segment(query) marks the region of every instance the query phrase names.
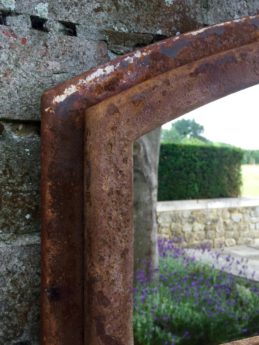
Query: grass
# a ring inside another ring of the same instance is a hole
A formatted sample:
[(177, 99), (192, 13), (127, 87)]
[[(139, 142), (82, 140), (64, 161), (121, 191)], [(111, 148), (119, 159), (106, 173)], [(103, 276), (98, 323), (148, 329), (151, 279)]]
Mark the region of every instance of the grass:
[[(145, 278), (144, 272), (139, 272), (138, 281), (134, 294), (134, 333), (136, 345), (216, 345), (230, 341), (259, 334), (259, 284), (248, 280), (230, 275), (197, 262), (192, 258), (185, 256), (184, 251), (180, 249), (171, 241), (159, 240), (160, 254), (159, 280), (149, 281)], [(234, 262), (234, 258), (225, 258), (228, 264), (244, 266), (244, 262)]]
[(259, 197), (259, 165), (243, 165), (242, 168), (242, 178), (243, 182), (242, 191), (242, 196), (245, 197)]

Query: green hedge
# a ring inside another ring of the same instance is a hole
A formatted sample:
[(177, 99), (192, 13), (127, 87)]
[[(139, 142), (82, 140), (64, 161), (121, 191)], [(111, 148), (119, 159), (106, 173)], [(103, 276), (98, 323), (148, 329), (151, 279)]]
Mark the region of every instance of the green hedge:
[(259, 151), (257, 150), (246, 150), (244, 151), (243, 164), (259, 164)]
[(242, 183), (241, 174), (241, 165), (243, 157), (243, 151), (235, 148), (206, 146), (198, 146), (175, 144), (161, 144), (159, 168), (159, 178), (158, 201), (171, 200), (200, 199), (207, 198), (235, 197), (239, 196)]

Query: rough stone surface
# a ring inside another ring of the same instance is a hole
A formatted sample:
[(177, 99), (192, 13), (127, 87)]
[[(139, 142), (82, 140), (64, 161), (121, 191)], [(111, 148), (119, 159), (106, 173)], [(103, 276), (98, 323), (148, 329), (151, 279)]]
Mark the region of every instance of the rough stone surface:
[(5, 11), (13, 10), (14, 12), (15, 8), (15, 0), (1, 0), (0, 3), (0, 9), (2, 10), (7, 10)]
[(39, 335), (39, 286), (40, 282), (39, 261), (40, 254), (39, 251), (39, 236), (24, 236), (18, 241), (13, 241), (0, 243), (0, 286), (1, 290), (0, 299), (0, 345), (17, 345), (21, 344), (32, 345), (38, 345)]
[(0, 124), (0, 213), (0, 241), (15, 239), (20, 235), (39, 232), (39, 148), (40, 140), (38, 124), (19, 124), (11, 122), (2, 121)]
[(39, 241), (39, 145), (40, 141), (39, 130), (39, 124), (35, 123), (28, 124), (4, 121), (0, 121), (0, 239), (0, 340), (0, 344), (7, 345), (23, 344), (30, 345), (38, 344), (39, 298)]
[(218, 18), (221, 18), (221, 21), (226, 21), (230, 19), (230, 18), (235, 19), (247, 15), (253, 15), (258, 13), (258, 1), (254, 0), (255, 1), (250, 1), (242, 0), (244, 1), (221, 0), (216, 1), (204, 1), (205, 5), (205, 11), (206, 13), (204, 18), (206, 18), (206, 24), (211, 25), (218, 21)]
[(88, 33), (91, 32), (109, 28), (117, 31), (126, 32), (133, 32), (166, 34), (170, 35), (179, 31), (185, 31), (193, 29), (194, 17), (200, 17), (201, 9), (201, 1), (183, 0), (176, 0), (171, 3), (163, 0), (152, 0), (147, 2), (139, 1), (110, 0), (100, 1), (92, 1), (88, 0), (84, 1), (74, 1), (71, 7), (71, 0), (57, 1), (46, 1), (16, 0), (15, 8), (17, 12), (34, 14), (62, 21), (77, 23), (78, 26), (83, 25)]
[[(34, 345), (39, 344), (39, 260), (40, 256), (39, 245), (39, 211), (40, 125), (38, 121), (40, 114), (39, 108), (41, 95), (44, 90), (107, 60), (108, 59), (106, 43), (101, 41), (88, 40), (84, 37), (73, 37), (61, 23), (48, 21), (48, 26), (36, 26), (41, 24), (35, 21), (33, 30), (29, 12), (16, 14), (15, 1), (1, 1), (0, 8), (4, 11), (0, 17), (0, 32), (0, 99), (1, 103), (0, 118), (0, 292), (0, 345)], [(34, 14), (44, 18), (44, 7), (39, 6)]]
[(31, 120), (39, 120), (40, 112), (40, 98), (43, 91), (48, 88), (75, 75), (79, 74), (97, 64), (107, 61), (107, 52), (105, 43), (85, 40), (75, 37), (63, 35), (49, 35), (48, 33), (35, 30), (31, 30), (12, 28), (5, 26), (0, 26), (0, 49), (1, 53), (0, 76), (0, 99), (1, 105), (0, 118)]
[(250, 245), (256, 243), (259, 238), (259, 230), (255, 228), (253, 223), (258, 223), (259, 219), (257, 206), (236, 207), (214, 208), (212, 205), (209, 209), (206, 207), (198, 209), (191, 209), (191, 203), (189, 210), (179, 208), (175, 209), (174, 202), (171, 202), (171, 211), (169, 208), (165, 211), (160, 209), (163, 202), (159, 204), (157, 213), (158, 225), (158, 233), (163, 236), (170, 238), (176, 238), (180, 239), (183, 246), (188, 247), (194, 247), (204, 245), (208, 245), (214, 248), (218, 248), (224, 246), (229, 247), (237, 245)]
[(164, 0), (151, 0), (147, 2), (139, 1), (111, 0), (106, 0), (102, 1), (98, 0), (93, 1), (87, 0), (83, 1), (75, 0), (71, 3), (70, 0), (59, 1), (21, 0), (12, 1), (8, 0), (6, 5), (2, 5), (3, 8), (13, 8), (19, 13), (27, 13), (46, 18), (76, 23), (79, 27), (82, 25), (87, 33), (109, 28), (121, 32), (133, 32), (171, 35), (177, 32), (184, 32), (189, 31), (198, 26), (215, 24), (213, 23), (233, 19), (244, 15), (255, 14), (258, 9), (258, 0), (253, 0), (249, 1), (243, 0), (236, 1), (228, 0), (209, 1), (199, 0), (176, 0), (172, 1)]

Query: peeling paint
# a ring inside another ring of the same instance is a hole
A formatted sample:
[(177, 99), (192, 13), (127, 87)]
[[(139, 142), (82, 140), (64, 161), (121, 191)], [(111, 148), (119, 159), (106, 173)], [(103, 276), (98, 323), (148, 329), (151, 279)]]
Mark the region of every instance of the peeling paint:
[(200, 29), (196, 31), (191, 32), (191, 35), (194, 36), (195, 36), (205, 31), (206, 31), (207, 28), (206, 27), (201, 29)]
[[(187, 35), (191, 34), (193, 36), (199, 35), (201, 33), (205, 32), (207, 29), (207, 27), (204, 27), (204, 28), (197, 30), (187, 34)], [(226, 23), (221, 23), (212, 27), (216, 28), (221, 27), (227, 25), (231, 23), (232, 22), (224, 22)], [(240, 21), (239, 19), (238, 21)]]
[(116, 66), (107, 66), (103, 68), (100, 68), (95, 71), (94, 72), (84, 79), (79, 80), (78, 85), (85, 85), (97, 79), (106, 75), (108, 75), (115, 71)]
[(54, 104), (63, 102), (67, 97), (78, 91), (76, 86), (75, 85), (71, 85), (71, 86), (65, 89), (63, 93), (63, 94), (56, 96), (53, 100), (53, 102)]
[[(134, 63), (135, 58), (139, 59), (140, 58), (145, 56), (149, 54), (149, 51), (144, 52), (144, 51), (137, 50), (134, 54), (135, 55), (128, 56), (124, 58), (124, 61), (131, 64)], [(115, 70), (118, 66), (119, 67), (120, 64), (118, 64), (115, 66)]]
[[(118, 65), (114, 66), (110, 65), (103, 68), (100, 68), (95, 71), (87, 77), (84, 79), (80, 79), (77, 84), (78, 85), (72, 85), (64, 90), (64, 92), (60, 95), (56, 96), (53, 100), (53, 104), (55, 104), (63, 102), (66, 98), (70, 96), (74, 93), (78, 91), (78, 86), (88, 84), (97, 79), (101, 77), (106, 76), (114, 72), (117, 66)], [(50, 107), (45, 110), (49, 111)]]
[[(115, 65), (109, 65), (102, 68), (98, 68), (98, 69), (94, 71), (84, 79), (78, 80), (76, 84), (69, 87), (65, 89), (63, 93), (57, 96), (53, 100), (53, 104), (57, 104), (63, 102), (66, 98), (79, 91), (80, 86), (84, 86), (90, 83), (94, 82), (98, 80), (98, 78), (103, 78), (108, 76), (115, 72), (124, 62), (128, 64), (134, 64), (135, 60), (146, 56), (150, 54), (150, 50), (144, 50), (146, 51), (137, 50), (132, 54), (127, 56), (121, 61)], [(206, 27), (201, 29), (188, 33), (181, 35), (180, 32), (177, 32), (177, 36), (171, 39), (174, 43), (182, 37), (196, 36), (202, 33), (207, 31), (209, 29)], [(232, 23), (245, 22), (247, 18), (236, 19), (236, 20), (218, 24), (213, 26), (215, 28), (226, 27)], [(165, 0), (168, 4), (172, 4), (175, 0)], [(46, 111), (50, 111), (51, 107), (44, 110)], [(252, 16), (251, 19), (256, 18), (256, 16)], [(126, 75), (130, 75), (129, 71)], [(171, 47), (170, 50), (171, 53)]]
[(135, 57), (140, 58), (142, 55), (141, 51), (137, 51), (134, 55)]
[(49, 107), (48, 107), (44, 109), (46, 110), (44, 111), (49, 112), (54, 112), (53, 108)]
[[(80, 79), (76, 85), (72, 85), (68, 88), (66, 88), (62, 94), (57, 96), (53, 99), (53, 104), (55, 104), (63, 102), (66, 98), (70, 96), (74, 93), (78, 91), (78, 86), (82, 85), (86, 85), (101, 77), (107, 76), (113, 73), (120, 65), (120, 63), (119, 62), (116, 66), (110, 65), (103, 68), (99, 68), (84, 79)], [(129, 64), (133, 64), (136, 58), (138, 59), (145, 56), (149, 54), (149, 51), (145, 52), (141, 52), (140, 50), (137, 50), (134, 54), (133, 56), (128, 56), (123, 60)], [(49, 107), (45, 109), (45, 111), (49, 111), (52, 109)]]
[[(246, 17), (242, 18), (236, 19), (232, 21), (229, 21), (217, 24), (212, 27), (216, 28), (229, 25), (234, 22), (235, 23), (239, 23), (239, 22), (241, 23), (246, 21)], [(187, 35), (192, 34), (190, 35), (195, 36), (207, 30), (207, 27), (204, 27), (204, 28), (194, 31), (190, 32), (192, 33), (187, 33)], [(257, 17), (255, 16), (251, 16), (250, 18), (251, 20)]]

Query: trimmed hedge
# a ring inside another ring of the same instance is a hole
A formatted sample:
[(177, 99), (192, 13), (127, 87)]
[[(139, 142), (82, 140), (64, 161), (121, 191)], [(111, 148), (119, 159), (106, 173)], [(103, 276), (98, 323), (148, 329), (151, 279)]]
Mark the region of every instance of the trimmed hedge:
[(259, 150), (245, 150), (244, 153), (243, 162), (241, 163), (246, 164), (259, 164)]
[(237, 148), (221, 147), (172, 144), (162, 144), (160, 152), (158, 197), (158, 201), (173, 200), (200, 199), (212, 198), (233, 197), (239, 196), (242, 183), (241, 172), (241, 165), (243, 157), (243, 151)]

